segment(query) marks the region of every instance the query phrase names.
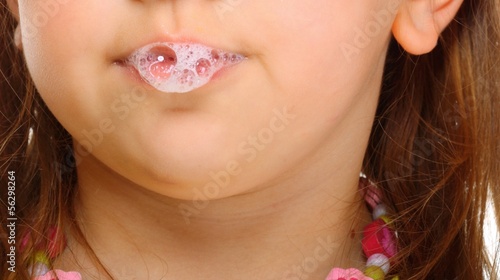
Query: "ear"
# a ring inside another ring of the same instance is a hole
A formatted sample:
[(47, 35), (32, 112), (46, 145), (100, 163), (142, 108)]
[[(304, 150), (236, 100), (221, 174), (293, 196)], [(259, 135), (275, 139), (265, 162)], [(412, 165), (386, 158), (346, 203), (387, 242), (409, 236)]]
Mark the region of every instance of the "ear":
[(17, 20), (19, 23), (19, 11), (18, 0), (7, 0), (7, 5), (12, 14)]
[(18, 49), (22, 50), (22, 37), (21, 30), (19, 24), (19, 18), (20, 20), (19, 11), (18, 0), (7, 0), (7, 4), (9, 9), (18, 22), (18, 23), (14, 32), (14, 42)]
[(395, 38), (399, 43), (407, 52), (415, 55), (419, 55), (427, 53), (433, 50), (437, 44), (439, 37), (442, 32), (454, 18), (464, 0), (403, 0), (403, 2), (393, 24), (392, 31)]

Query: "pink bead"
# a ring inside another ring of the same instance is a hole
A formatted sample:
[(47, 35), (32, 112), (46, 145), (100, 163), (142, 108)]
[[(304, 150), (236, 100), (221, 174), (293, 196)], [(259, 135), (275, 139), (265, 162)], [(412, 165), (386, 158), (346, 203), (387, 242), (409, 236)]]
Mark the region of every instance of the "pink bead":
[(377, 205), (381, 203), (382, 199), (382, 193), (380, 189), (366, 179), (361, 179), (360, 182), (360, 186), (365, 193), (364, 194), (364, 198), (371, 208), (372, 209), (374, 209)]
[(29, 230), (21, 239), (19, 249), (21, 253), (25, 250), (28, 244), (31, 237), (31, 233)]
[(362, 246), (365, 254), (368, 258), (375, 254), (383, 254), (390, 258), (394, 256), (397, 252), (394, 234), (391, 230), (382, 219), (377, 219), (365, 227), (363, 234)]
[(58, 230), (60, 230), (56, 227), (50, 227), (47, 234), (49, 240), (47, 248), (48, 255), (50, 259), (53, 259), (63, 252), (66, 246), (66, 242), (65, 235), (63, 234), (59, 234)]

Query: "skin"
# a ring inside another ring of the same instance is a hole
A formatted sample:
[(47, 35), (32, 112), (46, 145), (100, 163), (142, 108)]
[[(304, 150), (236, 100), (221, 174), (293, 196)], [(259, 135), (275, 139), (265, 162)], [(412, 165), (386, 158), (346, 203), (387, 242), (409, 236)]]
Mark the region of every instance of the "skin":
[[(20, 22), (16, 32), (16, 44), (23, 50), (31, 74), (43, 99), (56, 117), (74, 138), (77, 163), (79, 196), (77, 206), (78, 220), (98, 256), (115, 278), (169, 279), (323, 279), (332, 267), (363, 267), (365, 262), (361, 253), (360, 240), (363, 226), (370, 221), (370, 215), (357, 191), (357, 182), (376, 108), (386, 52), (391, 34), (411, 53), (422, 54), (433, 50), (439, 34), (452, 19), (461, 4), (459, 0), (357, 1), (133, 1), (78, 1), (10, 0), (8, 5)], [(160, 93), (129, 76), (127, 71), (115, 63), (137, 48), (157, 40), (195, 40), (210, 46), (243, 54), (248, 58), (205, 87), (184, 95)], [(56, 267), (81, 272), (84, 278), (102, 275), (78, 243), (69, 236), (69, 248), (56, 262)], [(50, 2), (56, 5), (55, 12), (48, 14), (40, 8)], [(331, 250), (317, 254), (325, 240)], [(355, 30), (367, 30), (371, 23), (373, 33), (361, 35)], [(386, 20), (377, 21), (374, 14), (386, 14)], [(358, 36), (365, 36), (365, 45), (359, 45)], [(216, 176), (224, 176), (226, 183), (217, 182)], [(308, 261), (314, 260), (314, 266), (302, 266)]]

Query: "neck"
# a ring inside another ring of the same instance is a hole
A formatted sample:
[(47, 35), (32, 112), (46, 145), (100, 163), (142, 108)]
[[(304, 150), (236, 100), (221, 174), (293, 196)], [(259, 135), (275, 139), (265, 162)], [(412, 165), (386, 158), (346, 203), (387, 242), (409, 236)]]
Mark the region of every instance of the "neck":
[[(168, 274), (171, 279), (193, 279), (197, 277), (207, 279), (231, 279), (235, 278), (248, 279), (319, 279), (324, 278), (332, 267), (363, 267), (364, 263), (360, 242), (362, 227), (370, 221), (370, 216), (358, 192), (358, 178), (356, 173), (346, 177), (320, 176), (313, 169), (300, 172), (301, 176), (290, 176), (273, 185), (264, 186), (255, 191), (227, 198), (205, 202), (176, 200), (150, 192), (117, 175), (90, 156), (79, 168), (79, 193), (77, 205), (78, 221), (87, 240), (99, 259), (114, 278), (121, 279), (133, 276), (139, 279), (159, 279)], [(69, 247), (55, 265), (63, 269), (80, 271), (85, 279), (104, 273), (92, 262), (90, 257), (82, 259), (83, 247), (70, 238)], [(316, 174), (316, 181), (311, 183), (310, 174)], [(96, 267), (83, 271), (81, 267)], [(77, 265), (74, 255), (79, 256)]]

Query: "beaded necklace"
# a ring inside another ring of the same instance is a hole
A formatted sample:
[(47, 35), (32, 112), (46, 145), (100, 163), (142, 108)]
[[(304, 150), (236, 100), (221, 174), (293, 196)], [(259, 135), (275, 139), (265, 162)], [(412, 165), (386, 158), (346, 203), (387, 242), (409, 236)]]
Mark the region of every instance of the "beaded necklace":
[[(363, 272), (355, 268), (341, 269), (343, 268), (333, 268), (330, 272), (325, 280), (384, 280), (390, 269), (391, 265), (390, 259), (397, 253), (396, 241), (394, 232), (390, 227), (391, 220), (389, 219), (386, 205), (382, 203), (382, 192), (373, 184), (365, 178), (360, 178), (359, 187), (365, 201), (371, 210), (373, 221), (365, 227), (363, 233), (362, 246), (364, 254), (367, 259), (365, 271)], [(57, 235), (57, 228), (51, 228), (47, 234), (49, 242), (46, 246), (47, 250), (41, 250), (41, 246), (36, 246), (36, 251), (32, 258), (32, 265), (29, 272), (33, 276), (33, 280), (83, 280), (79, 272), (65, 272), (61, 270), (49, 270), (51, 262), (64, 250), (66, 242), (64, 238), (58, 242), (55, 241)], [(23, 238), (22, 243), (25, 247), (29, 238), (29, 234)], [(400, 280), (397, 275), (390, 280)]]
[[(366, 266), (364, 273), (355, 268), (344, 269), (338, 268), (333, 268), (325, 280), (384, 280), (389, 271), (391, 264), (390, 260), (397, 252), (395, 233), (390, 227), (391, 220), (389, 219), (386, 205), (382, 203), (382, 191), (365, 178), (360, 178), (359, 187), (365, 201), (368, 205), (372, 212), (372, 217), (373, 221), (365, 227), (363, 233), (362, 246), (364, 254), (367, 259)], [(390, 280), (400, 280), (397, 275)]]

